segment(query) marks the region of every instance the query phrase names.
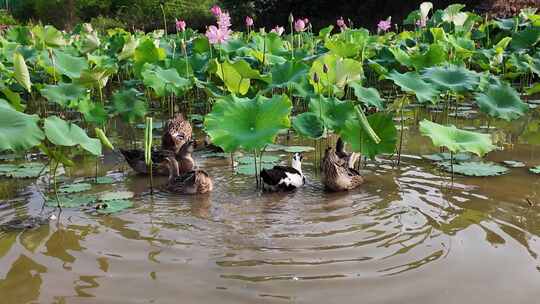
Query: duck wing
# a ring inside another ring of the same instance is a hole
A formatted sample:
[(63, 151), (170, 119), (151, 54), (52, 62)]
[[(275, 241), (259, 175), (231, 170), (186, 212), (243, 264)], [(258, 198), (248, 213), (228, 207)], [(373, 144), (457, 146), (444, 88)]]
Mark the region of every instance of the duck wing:
[(274, 186), (284, 179), (288, 177), (286, 173), (296, 174), (300, 175), (299, 171), (291, 167), (283, 166), (275, 166), (271, 169), (263, 169), (260, 173), (264, 183)]

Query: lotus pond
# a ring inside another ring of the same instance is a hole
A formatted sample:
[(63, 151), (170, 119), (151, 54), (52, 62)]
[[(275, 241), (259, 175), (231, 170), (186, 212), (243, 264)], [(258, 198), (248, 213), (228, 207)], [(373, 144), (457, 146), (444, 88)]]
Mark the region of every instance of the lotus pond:
[[(20, 26), (7, 29), (0, 35), (0, 303), (4, 303), (226, 303), (404, 303), (529, 303), (540, 296), (540, 211), (538, 191), (540, 168), (540, 84), (540, 16), (531, 8), (510, 19), (491, 20), (464, 10), (459, 4), (441, 10), (426, 1), (395, 29), (383, 27), (376, 33), (349, 27), (344, 21), (317, 32), (290, 19), (291, 33), (257, 31), (229, 32), (226, 12), (215, 12), (219, 23), (205, 35), (180, 27), (178, 33), (130, 33), (117, 29), (102, 34), (83, 24), (69, 34), (49, 26)], [(198, 147), (193, 155), (197, 166), (207, 171), (214, 181), (214, 191), (207, 195), (175, 195), (161, 189), (167, 178), (135, 175), (117, 149), (123, 148), (157, 149), (166, 119), (182, 111), (194, 126)], [(333, 145), (340, 136), (351, 150), (364, 155), (357, 167), (367, 180), (359, 189), (343, 193), (327, 193), (320, 181), (320, 159), (327, 146)], [(256, 184), (258, 170), (289, 162), (292, 152), (303, 152), (307, 184), (293, 193), (265, 193)], [(213, 152), (202, 143), (205, 136), (225, 152)]]

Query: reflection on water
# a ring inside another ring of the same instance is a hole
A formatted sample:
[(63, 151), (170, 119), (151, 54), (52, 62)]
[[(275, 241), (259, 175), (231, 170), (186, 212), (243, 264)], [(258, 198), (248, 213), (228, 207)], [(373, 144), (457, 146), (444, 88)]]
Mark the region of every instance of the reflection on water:
[[(255, 190), (252, 179), (232, 174), (228, 160), (199, 158), (201, 164), (215, 179), (216, 191), (210, 195), (188, 197), (159, 191), (149, 196), (147, 179), (119, 172), (122, 166), (114, 155), (107, 155), (99, 170), (122, 180), (115, 188), (138, 193), (134, 208), (116, 215), (102, 216), (75, 210), (64, 210), (59, 219), (37, 229), (20, 232), (0, 231), (0, 293), (3, 303), (177, 303), (179, 298), (189, 303), (333, 303), (337, 302), (390, 303), (528, 303), (540, 294), (539, 234), (540, 230), (539, 206), (529, 206), (525, 199), (538, 203), (538, 178), (529, 174), (525, 168), (513, 169), (510, 175), (493, 178), (451, 178), (428, 163), (413, 156), (434, 152), (427, 139), (419, 136), (413, 126), (405, 137), (408, 157), (403, 157), (401, 168), (393, 168), (392, 162), (384, 159), (366, 164), (367, 182), (363, 188), (349, 193), (325, 193), (313, 168), (314, 155), (309, 155), (305, 169), (310, 180), (306, 187), (292, 194), (263, 194)], [(0, 181), (0, 223), (23, 216), (43, 214), (41, 196), (36, 194), (35, 184)], [(540, 164), (535, 145), (526, 144), (520, 134), (533, 141), (535, 136), (527, 125), (521, 121), (514, 126), (503, 126), (511, 136), (498, 136), (510, 147), (489, 157), (494, 161), (521, 160), (532, 166)], [(90, 159), (81, 161), (86, 164), (71, 173), (76, 176), (92, 175), (95, 163)], [(483, 122), (471, 121), (471, 125), (482, 126)]]

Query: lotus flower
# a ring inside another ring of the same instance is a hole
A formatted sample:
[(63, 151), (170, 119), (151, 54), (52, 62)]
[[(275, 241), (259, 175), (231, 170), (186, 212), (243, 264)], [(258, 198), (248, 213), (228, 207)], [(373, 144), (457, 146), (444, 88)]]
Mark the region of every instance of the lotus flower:
[(216, 5), (215, 5), (210, 9), (212, 10), (210, 10), (212, 14), (216, 17), (217, 17), (222, 14), (222, 11), (220, 7)]
[(179, 31), (184, 32), (186, 29), (186, 22), (183, 20), (177, 20), (176, 23), (176, 27), (177, 31)]
[(297, 32), (303, 32), (305, 30), (306, 24), (303, 19), (299, 19), (295, 22), (294, 27)]
[(308, 18), (304, 18), (303, 20), (306, 26), (309, 24), (309, 19)]
[(336, 23), (338, 27), (342, 30), (347, 28), (347, 26), (343, 18), (344, 17), (339, 17), (341, 18), (337, 19)]
[(253, 26), (254, 22), (252, 18), (250, 16), (246, 16), (245, 21), (246, 26), (249, 27)]
[(227, 41), (230, 37), (231, 32), (229, 29), (219, 28), (215, 26), (211, 25), (213, 26), (208, 27), (206, 34), (205, 34), (211, 44), (220, 44)]
[(218, 16), (218, 21), (217, 21), (219, 28), (225, 29), (229, 29), (231, 25), (229, 13), (222, 13)]
[(284, 32), (285, 31), (284, 27), (278, 26), (275, 27), (275, 28), (270, 31), (279, 35), (277, 36), (281, 36)]
[(389, 19), (379, 21), (378, 25), (377, 25), (379, 33), (380, 31), (385, 32), (389, 30), (392, 26), (391, 17), (387, 18)]

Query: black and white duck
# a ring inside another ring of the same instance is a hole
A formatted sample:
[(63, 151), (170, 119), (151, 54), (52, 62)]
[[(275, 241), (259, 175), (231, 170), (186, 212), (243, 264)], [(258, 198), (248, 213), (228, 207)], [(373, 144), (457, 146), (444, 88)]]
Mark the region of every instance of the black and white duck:
[(306, 181), (305, 177), (302, 171), (301, 164), (303, 159), (303, 155), (299, 153), (293, 153), (291, 166), (275, 166), (271, 169), (263, 169), (260, 174), (263, 181), (264, 187), (266, 190), (273, 191), (292, 191), (304, 185)]

